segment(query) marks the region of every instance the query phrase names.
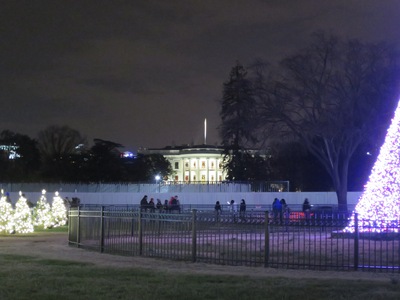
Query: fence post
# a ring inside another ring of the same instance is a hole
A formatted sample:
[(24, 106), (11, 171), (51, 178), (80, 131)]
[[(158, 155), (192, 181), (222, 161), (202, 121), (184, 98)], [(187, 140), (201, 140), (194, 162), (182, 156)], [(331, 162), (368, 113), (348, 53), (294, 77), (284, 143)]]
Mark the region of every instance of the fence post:
[(77, 245), (79, 249), (80, 245), (80, 206), (78, 206), (78, 214), (77, 219), (78, 217), (77, 224)]
[(192, 212), (192, 262), (196, 262), (197, 252), (197, 231), (196, 227), (197, 223), (197, 209), (193, 209)]
[(269, 234), (270, 236), (269, 229), (269, 211), (266, 211), (265, 214), (265, 222), (264, 226), (265, 231), (264, 238), (265, 239), (264, 244), (265, 249), (264, 254), (264, 267), (268, 267), (269, 265), (269, 241), (270, 239)]
[(101, 253), (104, 252), (104, 217), (103, 219), (104, 213), (104, 206), (101, 206), (100, 227), (100, 251)]
[(354, 224), (355, 228), (354, 233), (354, 270), (356, 271), (358, 270), (359, 262), (359, 239), (358, 220), (358, 213), (354, 213)]
[(142, 221), (142, 212), (143, 211), (139, 210), (138, 221), (138, 231), (139, 237), (138, 235), (139, 241), (139, 256), (143, 255), (142, 254), (143, 246), (142, 240), (143, 238)]

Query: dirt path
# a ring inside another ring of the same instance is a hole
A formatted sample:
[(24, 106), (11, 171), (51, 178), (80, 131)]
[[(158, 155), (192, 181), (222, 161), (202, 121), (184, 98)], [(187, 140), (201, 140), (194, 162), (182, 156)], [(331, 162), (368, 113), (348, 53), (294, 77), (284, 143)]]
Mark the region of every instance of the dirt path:
[(176, 273), (206, 274), (219, 275), (217, 274), (237, 275), (261, 277), (268, 277), (272, 276), (276, 277), (334, 279), (338, 278), (352, 280), (383, 280), (381, 281), (395, 280), (400, 281), (400, 274), (386, 273), (360, 272), (340, 272), (324, 271), (290, 270), (256, 267), (224, 266), (207, 264), (165, 260), (149, 258), (120, 256), (100, 253), (81, 249), (74, 247), (68, 245), (67, 233), (45, 233), (38, 236), (31, 236), (27, 237), (13, 236), (0, 237), (0, 255), (8, 254), (19, 255), (26, 255), (40, 258), (79, 261), (93, 264), (100, 267), (105, 267), (128, 268), (132, 267)]

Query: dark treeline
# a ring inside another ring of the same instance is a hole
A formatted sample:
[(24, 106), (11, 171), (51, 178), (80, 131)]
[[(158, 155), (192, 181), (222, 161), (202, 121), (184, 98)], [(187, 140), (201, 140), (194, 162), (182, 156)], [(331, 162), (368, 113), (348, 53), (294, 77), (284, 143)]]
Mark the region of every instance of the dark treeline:
[(77, 131), (67, 126), (50, 126), (39, 133), (37, 139), (7, 130), (3, 130), (0, 134), (0, 182), (38, 182), (42, 181), (51, 182), (82, 182), (86, 183), (93, 182), (153, 182), (156, 175), (164, 177), (172, 173), (172, 169), (169, 162), (161, 155), (139, 155), (135, 157), (122, 157), (120, 150), (123, 146), (117, 143), (95, 138), (93, 146), (88, 147), (86, 139)]

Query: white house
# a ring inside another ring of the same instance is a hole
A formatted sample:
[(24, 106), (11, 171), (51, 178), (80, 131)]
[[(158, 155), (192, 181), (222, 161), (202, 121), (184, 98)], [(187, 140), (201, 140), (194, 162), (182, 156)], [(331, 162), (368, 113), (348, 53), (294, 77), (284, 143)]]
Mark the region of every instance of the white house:
[(164, 148), (157, 149), (143, 148), (139, 149), (137, 153), (144, 154), (161, 154), (169, 161), (173, 170), (173, 174), (166, 180), (169, 181), (175, 182), (200, 183), (215, 183), (223, 181), (226, 179), (226, 172), (223, 168), (223, 149), (216, 146), (208, 145), (196, 145), (190, 146), (187, 145), (183, 146), (168, 146)]

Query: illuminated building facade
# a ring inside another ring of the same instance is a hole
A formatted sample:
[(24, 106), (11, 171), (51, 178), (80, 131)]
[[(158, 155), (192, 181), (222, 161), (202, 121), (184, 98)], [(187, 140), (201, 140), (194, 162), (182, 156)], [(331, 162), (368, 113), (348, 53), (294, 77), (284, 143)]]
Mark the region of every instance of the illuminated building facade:
[(199, 183), (214, 183), (224, 181), (226, 177), (226, 172), (223, 168), (223, 149), (215, 146), (207, 145), (197, 145), (193, 146), (170, 146), (159, 149), (140, 148), (137, 153), (144, 154), (161, 154), (169, 161), (173, 170), (173, 174), (166, 180), (169, 181), (176, 182)]

